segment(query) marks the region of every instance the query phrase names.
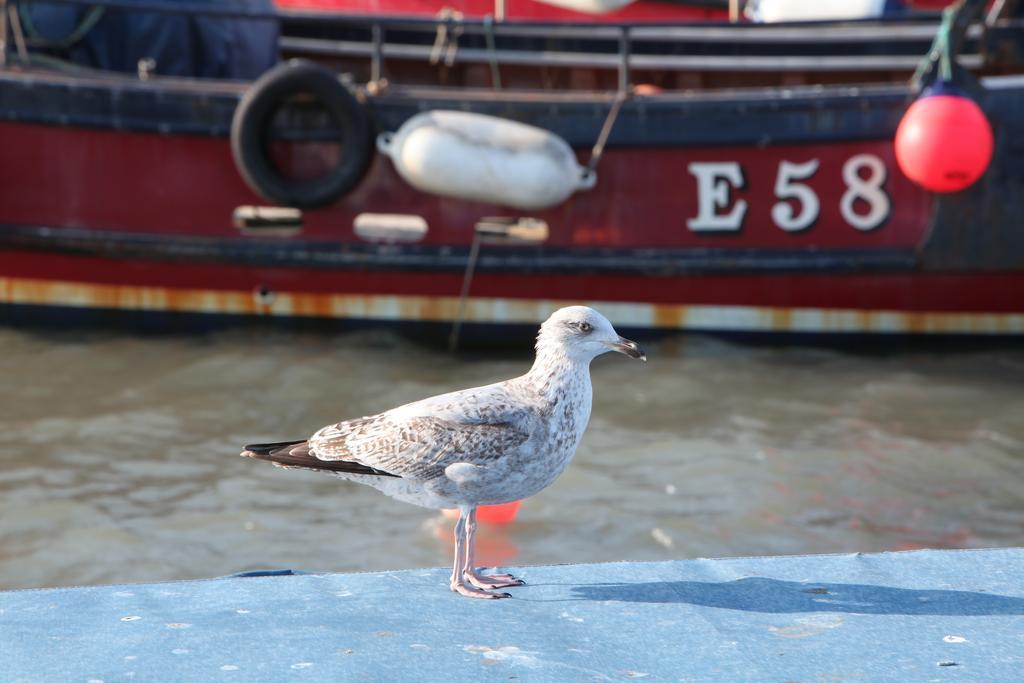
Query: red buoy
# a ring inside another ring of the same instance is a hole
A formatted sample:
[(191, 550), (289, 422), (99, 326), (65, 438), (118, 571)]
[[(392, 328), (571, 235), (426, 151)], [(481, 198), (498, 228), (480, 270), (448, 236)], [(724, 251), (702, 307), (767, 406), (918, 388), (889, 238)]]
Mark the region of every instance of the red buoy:
[(513, 501), (515, 502), (488, 506), (480, 506), (477, 511), (477, 517), (479, 521), (495, 524), (508, 524), (514, 520), (523, 501)]
[(993, 148), (993, 134), (986, 116), (975, 102), (957, 89), (947, 85), (942, 85), (926, 92), (910, 106), (900, 123), (895, 138), (895, 155), (900, 168), (906, 176), (926, 189), (936, 192), (955, 192), (970, 186), (983, 174), (991, 160)]
[[(494, 524), (507, 524), (513, 522), (523, 501), (519, 500), (508, 503), (492, 505), (485, 505), (477, 507), (477, 520), (483, 522)], [(445, 517), (450, 519), (457, 520), (460, 515), (459, 509), (446, 509), (441, 511)]]

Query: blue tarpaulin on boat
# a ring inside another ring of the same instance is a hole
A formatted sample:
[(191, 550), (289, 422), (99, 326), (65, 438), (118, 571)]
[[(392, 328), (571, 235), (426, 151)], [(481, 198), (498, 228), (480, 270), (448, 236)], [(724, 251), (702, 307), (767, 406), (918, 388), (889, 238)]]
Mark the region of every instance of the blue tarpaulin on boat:
[[(110, 71), (137, 72), (140, 60), (153, 60), (152, 74), (174, 76), (247, 80), (256, 78), (278, 61), (279, 26), (276, 19), (223, 16), (205, 16), (198, 12), (187, 14), (164, 13), (131, 9), (33, 2), (21, 4), (22, 21), (33, 44), (40, 50), (81, 65)], [(204, 5), (220, 9), (273, 13), (273, 0), (188, 0), (188, 6), (201, 9)], [(150, 0), (122, 0), (126, 3), (144, 5)]]
[(0, 681), (83, 681), (482, 680), (538, 680), (809, 681), (830, 680), (911, 681), (1019, 681), (1024, 670), (1024, 549), (995, 549), (535, 567), (516, 570), (529, 584), (511, 589), (513, 599), (488, 601), (459, 598), (447, 590), (447, 571), (440, 569), (358, 574), (311, 574), (233, 577), (203, 581), (23, 591), (0, 593)]

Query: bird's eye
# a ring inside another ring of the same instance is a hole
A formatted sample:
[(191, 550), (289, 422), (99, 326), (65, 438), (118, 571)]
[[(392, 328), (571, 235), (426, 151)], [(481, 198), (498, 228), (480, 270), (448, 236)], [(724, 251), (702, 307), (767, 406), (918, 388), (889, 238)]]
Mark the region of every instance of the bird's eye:
[(581, 333), (589, 333), (593, 328), (591, 324), (587, 322), (581, 322), (576, 325)]

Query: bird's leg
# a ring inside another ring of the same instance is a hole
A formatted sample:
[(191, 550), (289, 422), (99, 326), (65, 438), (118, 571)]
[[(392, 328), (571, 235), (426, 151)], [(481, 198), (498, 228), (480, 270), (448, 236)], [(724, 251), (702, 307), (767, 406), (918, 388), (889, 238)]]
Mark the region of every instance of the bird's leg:
[(455, 553), (452, 574), (450, 578), (450, 586), (453, 591), (457, 589), (455, 587), (461, 577), (462, 561), (462, 557), (464, 553), (464, 537), (465, 517), (460, 513), (454, 532), (455, 540)]
[(468, 525), (468, 520), (472, 519), (475, 523), (475, 507), (462, 507), (460, 511), (460, 517), (455, 528), (455, 555), (450, 585), (451, 590), (465, 596), (475, 598), (492, 599), (510, 597), (509, 594), (492, 592), (465, 583), (466, 579), (472, 575), (468, 568), (468, 562), (472, 556), (472, 534), (466, 532)]
[[(522, 585), (525, 582), (509, 574), (482, 574), (477, 572), (474, 561), (475, 549), (476, 515), (476, 509), (474, 506), (469, 513), (465, 524), (466, 544), (466, 562), (465, 577), (472, 585), (482, 589), (491, 589)], [(460, 522), (462, 517), (460, 514)]]

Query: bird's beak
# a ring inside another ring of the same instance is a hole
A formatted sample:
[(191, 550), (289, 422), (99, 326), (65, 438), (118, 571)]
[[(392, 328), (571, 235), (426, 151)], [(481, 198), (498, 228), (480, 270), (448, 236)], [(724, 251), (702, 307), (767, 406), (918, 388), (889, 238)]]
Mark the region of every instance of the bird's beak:
[(624, 338), (620, 336), (617, 341), (607, 344), (611, 349), (635, 359), (639, 359), (643, 361), (647, 360), (646, 355), (636, 342)]

